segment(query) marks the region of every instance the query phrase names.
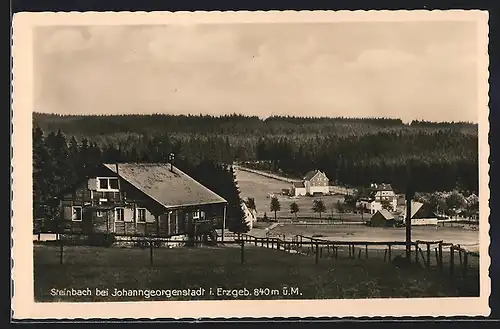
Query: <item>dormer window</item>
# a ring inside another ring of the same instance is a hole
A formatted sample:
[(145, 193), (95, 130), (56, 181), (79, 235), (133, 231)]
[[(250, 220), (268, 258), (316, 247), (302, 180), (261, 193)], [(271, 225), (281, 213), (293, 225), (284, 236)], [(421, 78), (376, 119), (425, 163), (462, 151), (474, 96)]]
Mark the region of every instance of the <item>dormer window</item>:
[(118, 186), (118, 178), (114, 177), (101, 177), (97, 178), (97, 190), (100, 191), (119, 191)]

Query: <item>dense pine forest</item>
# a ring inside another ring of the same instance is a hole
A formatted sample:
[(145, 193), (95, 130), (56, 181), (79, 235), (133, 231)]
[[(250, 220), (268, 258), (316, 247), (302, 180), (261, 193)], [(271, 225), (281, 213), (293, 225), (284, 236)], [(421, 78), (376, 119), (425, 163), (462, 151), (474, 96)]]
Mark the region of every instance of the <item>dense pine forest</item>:
[(166, 161), (170, 152), (176, 153), (177, 165), (217, 192), (225, 189), (216, 186), (220, 180), (207, 172), (232, 173), (221, 167), (236, 161), (253, 163), (263, 169), (279, 171), (289, 176), (300, 177), (311, 169), (320, 169), (338, 184), (353, 186), (365, 186), (372, 182), (389, 182), (398, 190), (403, 191), (407, 183), (408, 169), (410, 163), (415, 189), (420, 192), (447, 191), (455, 189), (478, 193), (478, 129), (476, 124), (447, 122), (439, 123), (416, 121), (406, 124), (398, 119), (376, 118), (324, 118), (270, 117), (266, 119), (251, 116), (229, 115), (217, 117), (197, 115), (146, 115), (68, 116), (34, 113), (33, 150), (34, 154), (35, 200), (45, 199), (71, 182), (90, 168), (103, 161), (135, 161), (157, 162)]

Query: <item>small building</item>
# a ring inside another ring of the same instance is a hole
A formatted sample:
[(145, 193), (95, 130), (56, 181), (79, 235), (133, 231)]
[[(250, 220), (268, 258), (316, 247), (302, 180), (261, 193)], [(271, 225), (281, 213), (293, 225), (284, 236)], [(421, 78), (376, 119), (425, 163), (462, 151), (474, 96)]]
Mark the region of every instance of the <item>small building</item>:
[(325, 173), (319, 170), (312, 170), (305, 175), (302, 181), (292, 183), (292, 192), (293, 196), (306, 195), (330, 194), (329, 180)]
[(390, 184), (371, 184), (369, 188), (363, 188), (360, 192), (359, 198), (356, 205), (357, 207), (361, 207), (373, 214), (382, 209), (387, 209), (393, 212), (397, 211), (398, 203), (398, 197), (395, 193)]
[(101, 234), (113, 234), (123, 236), (145, 236), (166, 237), (183, 236), (188, 238), (204, 237), (216, 241), (216, 229), (222, 229), (224, 233), (227, 201), (171, 164), (163, 163), (117, 163), (115, 164), (103, 164), (90, 175), (82, 179), (72, 188), (64, 192), (60, 199), (60, 233)]
[(308, 193), (307, 192), (304, 182), (294, 182), (292, 183), (291, 194), (294, 196), (304, 196)]
[(362, 198), (357, 201), (356, 206), (358, 208), (364, 209), (363, 210), (363, 211), (368, 212), (373, 215), (374, 214), (378, 211), (382, 210), (383, 208), (381, 203), (377, 201), (373, 200), (369, 198)]
[[(411, 226), (435, 225), (439, 224), (438, 223), (438, 215), (433, 212), (430, 208), (430, 205), (415, 201), (411, 201)], [(405, 223), (406, 221), (406, 206), (403, 214)]]
[(376, 227), (393, 227), (396, 223), (396, 218), (390, 212), (385, 209), (383, 209), (378, 211), (372, 216), (370, 221), (370, 225)]

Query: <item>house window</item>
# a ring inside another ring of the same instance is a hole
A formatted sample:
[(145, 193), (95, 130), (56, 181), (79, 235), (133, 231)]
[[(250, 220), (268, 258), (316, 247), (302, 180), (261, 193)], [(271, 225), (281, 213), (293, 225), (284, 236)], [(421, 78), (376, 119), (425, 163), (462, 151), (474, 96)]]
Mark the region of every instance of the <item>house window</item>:
[(195, 210), (197, 211), (193, 212), (193, 219), (199, 219), (200, 217), (200, 212), (199, 210)]
[(137, 222), (146, 222), (146, 209), (144, 208), (138, 208), (136, 209), (137, 215)]
[(124, 208), (116, 208), (115, 211), (115, 221), (120, 222), (124, 221)]
[(100, 210), (96, 212), (96, 216), (99, 217), (103, 217), (103, 211), (100, 211)]
[(112, 178), (114, 177), (108, 178), (101, 177), (97, 179), (98, 184), (97, 189), (99, 191), (118, 191), (118, 178)]
[(72, 209), (72, 221), (82, 221), (82, 207), (80, 206), (73, 206)]

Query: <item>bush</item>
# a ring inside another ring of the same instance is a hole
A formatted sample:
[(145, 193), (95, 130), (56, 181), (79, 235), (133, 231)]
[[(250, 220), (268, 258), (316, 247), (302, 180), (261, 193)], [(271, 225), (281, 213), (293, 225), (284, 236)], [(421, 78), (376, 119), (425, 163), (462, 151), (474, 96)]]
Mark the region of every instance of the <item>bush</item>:
[(89, 237), (89, 244), (94, 246), (111, 247), (115, 242), (116, 241), (115, 236), (112, 232), (111, 234), (94, 234), (90, 236)]

